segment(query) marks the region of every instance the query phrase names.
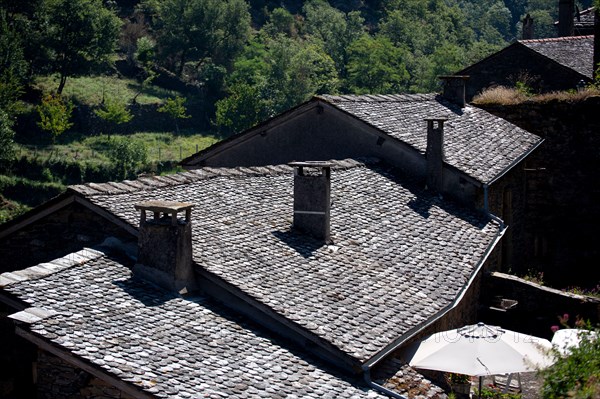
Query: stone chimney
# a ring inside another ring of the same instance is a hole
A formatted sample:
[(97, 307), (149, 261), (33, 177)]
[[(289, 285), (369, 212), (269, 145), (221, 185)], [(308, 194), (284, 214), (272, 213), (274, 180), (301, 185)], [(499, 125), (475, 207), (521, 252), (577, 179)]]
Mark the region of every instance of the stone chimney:
[(429, 118), (424, 120), (427, 122), (427, 145), (426, 149), (427, 169), (427, 175), (426, 182), (428, 190), (433, 190), (439, 193), (443, 192), (443, 174), (444, 148), (444, 132), (443, 125), (447, 118)]
[(534, 38), (534, 21), (530, 14), (527, 14), (525, 18), (523, 19), (522, 24), (523, 24), (522, 29), (522, 39), (525, 40), (529, 40)]
[(327, 244), (331, 243), (330, 230), (330, 217), (331, 199), (330, 197), (331, 163), (327, 162), (293, 162), (288, 165), (294, 167), (294, 208), (293, 228), (323, 241)]
[(469, 78), (469, 76), (459, 75), (450, 75), (448, 76), (439, 76), (439, 79), (443, 80), (443, 91), (442, 96), (446, 99), (458, 105), (462, 108), (465, 106), (466, 102), (465, 94), (466, 90), (466, 82)]
[[(191, 218), (191, 210), (194, 204), (169, 201), (149, 201), (136, 204), (135, 208), (141, 212), (138, 242), (138, 256), (137, 263), (134, 267), (134, 276), (142, 278), (169, 290), (184, 293), (192, 291), (196, 288), (195, 275), (192, 267)], [(178, 213), (185, 211), (185, 219), (178, 218)], [(146, 212), (151, 212), (153, 216), (148, 220)]]
[(559, 37), (573, 36), (574, 27), (574, 23), (573, 19), (574, 17), (575, 7), (574, 0), (559, 0), (559, 10), (558, 33)]

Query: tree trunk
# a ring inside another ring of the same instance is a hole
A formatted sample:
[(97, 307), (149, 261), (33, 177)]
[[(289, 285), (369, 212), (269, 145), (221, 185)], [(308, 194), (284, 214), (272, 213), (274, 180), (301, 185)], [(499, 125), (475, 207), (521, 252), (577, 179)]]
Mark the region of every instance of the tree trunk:
[(181, 78), (184, 68), (187, 54), (187, 50), (183, 50), (180, 57), (180, 62), (177, 74), (178, 77)]
[(67, 76), (63, 74), (61, 74), (60, 78), (60, 82), (57, 90), (57, 94), (61, 95), (64, 88), (66, 82)]

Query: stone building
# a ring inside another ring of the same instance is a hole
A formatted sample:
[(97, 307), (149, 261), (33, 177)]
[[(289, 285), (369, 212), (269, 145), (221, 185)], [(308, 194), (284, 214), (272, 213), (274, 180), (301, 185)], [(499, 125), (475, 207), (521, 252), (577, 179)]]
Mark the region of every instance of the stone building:
[(444, 94), (337, 96), (318, 96), (259, 125), (218, 143), (182, 161), (182, 167), (191, 170), (203, 166), (259, 166), (301, 160), (343, 159), (350, 157), (377, 157), (420, 181), (422, 186), (461, 203), (496, 215), (511, 227), (502, 243), (502, 266), (504, 270), (518, 271), (521, 266), (519, 254), (530, 245), (523, 238), (525, 195), (523, 190), (527, 157), (543, 142), (540, 138), (483, 110), (465, 103), (465, 77), (446, 77)]
[(16, 270), (17, 260), (3, 266), (12, 270), (0, 274), (2, 312), (15, 322), (16, 338), (9, 333), (5, 317), (2, 343), (30, 355), (12, 359), (11, 369), (29, 370), (27, 386), (39, 389), (40, 397), (235, 397), (291, 396), (296, 397), (373, 397), (416, 394), (426, 397), (443, 397), (442, 389), (395, 357), (401, 347), (426, 333), (475, 321), (482, 272), (497, 268), (500, 241), (507, 227), (495, 217), (425, 190), (419, 180), (380, 160), (345, 160), (326, 162), (299, 162), (276, 166), (224, 168), (202, 167), (180, 174), (113, 183), (76, 185), (55, 201), (17, 221), (19, 228), (3, 236), (3, 248), (24, 238), (24, 232), (40, 232), (45, 222), (65, 218), (61, 235), (87, 238), (74, 240), (82, 249), (70, 253)]
[(467, 75), (469, 78), (466, 95), (468, 101), (488, 87), (501, 86), (514, 87), (518, 81), (528, 86), (536, 93), (576, 89), (583, 84), (588, 84), (593, 81), (594, 72), (594, 35), (574, 36), (543, 39), (519, 40), (484, 59), (456, 73), (456, 75)]
[(3, 259), (0, 287), (2, 352), (12, 366), (3, 371), (4, 385), (26, 398), (38, 390), (43, 397), (263, 397), (267, 395), (299, 397), (369, 397), (411, 395), (434, 398), (443, 396), (444, 383), (435, 374), (427, 378), (408, 367), (401, 357), (401, 348), (430, 332), (457, 327), (477, 320), (481, 282), (486, 272), (510, 267), (521, 218), (521, 190), (526, 160), (543, 139), (464, 102), (464, 79), (450, 78), (444, 95), (320, 96), (185, 161), (188, 172), (169, 176), (141, 177), (134, 181), (73, 186), (64, 194), (1, 227), (0, 255)]

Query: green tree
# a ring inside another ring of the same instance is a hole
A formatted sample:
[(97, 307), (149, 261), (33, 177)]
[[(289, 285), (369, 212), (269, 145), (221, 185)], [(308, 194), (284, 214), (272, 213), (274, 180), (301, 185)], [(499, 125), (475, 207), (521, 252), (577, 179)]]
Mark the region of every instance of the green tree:
[[(133, 117), (129, 110), (127, 108), (126, 104), (113, 99), (106, 99), (104, 103), (101, 108), (94, 111), (95, 114), (105, 121), (113, 125), (118, 125), (129, 122)], [(109, 132), (108, 132), (110, 137), (110, 130)]]
[(348, 69), (348, 85), (353, 92), (359, 93), (375, 93), (380, 94), (401, 92), (405, 88), (409, 78), (405, 62), (407, 55), (404, 49), (394, 46), (390, 40), (383, 36), (371, 37), (365, 34), (360, 39), (353, 43), (349, 50), (350, 54)]
[(23, 45), (19, 33), (8, 24), (6, 11), (0, 10), (0, 108), (12, 114), (15, 110), (16, 103), (23, 91), (23, 84), (25, 80), (27, 69), (27, 64), (24, 58)]
[(306, 15), (305, 28), (307, 33), (323, 42), (323, 48), (328, 55), (332, 58), (338, 71), (338, 75), (342, 78), (346, 78), (346, 66), (348, 62), (348, 49), (350, 45), (362, 35), (365, 30), (364, 25), (364, 20), (358, 11), (354, 11), (346, 14), (331, 6), (324, 0), (310, 0), (304, 4), (303, 11)]
[(231, 132), (240, 132), (248, 128), (256, 125), (268, 117), (270, 106), (269, 102), (263, 98), (263, 94), (259, 85), (251, 85), (243, 82), (239, 82), (232, 85), (229, 89), (229, 96), (216, 102), (216, 125)]
[(191, 118), (191, 116), (186, 114), (186, 109), (185, 105), (186, 99), (177, 95), (175, 98), (168, 98), (163, 105), (158, 108), (158, 112), (165, 113), (172, 117), (174, 121), (177, 135), (179, 133), (178, 120), (183, 119)]
[(55, 142), (57, 137), (74, 125), (70, 120), (73, 108), (73, 104), (69, 101), (64, 101), (62, 97), (58, 94), (54, 95), (50, 94), (43, 98), (41, 104), (37, 108), (40, 119), (38, 126), (42, 129), (49, 132), (51, 135), (53, 144)]
[(125, 137), (114, 137), (108, 140), (107, 145), (108, 149), (107, 154), (121, 178), (124, 179), (135, 175), (141, 166), (143, 166), (147, 161), (147, 149), (143, 143), (139, 142), (137, 143), (130, 139)]
[(152, 24), (154, 28), (161, 58), (167, 61), (167, 65), (179, 76), (182, 76), (186, 63), (190, 61), (196, 63), (196, 69), (200, 69), (206, 61), (210, 60), (218, 65), (230, 66), (237, 55), (241, 51), (250, 31), (250, 16), (246, 2), (241, 0), (144, 0), (143, 5), (152, 17)]
[(12, 122), (9, 116), (9, 114), (0, 108), (0, 171), (5, 171), (8, 167), (14, 158), (15, 154), (14, 147), (14, 132), (12, 128)]
[(307, 100), (315, 94), (324, 93), (336, 93), (339, 82), (334, 62), (324, 50), (319, 40), (306, 40), (299, 38), (290, 38), (282, 33), (273, 38), (268, 37), (251, 41), (245, 50), (243, 56), (235, 63), (235, 71), (227, 81), (228, 97), (217, 102), (217, 125), (228, 130), (239, 131), (254, 125), (262, 120)]
[(60, 80), (57, 93), (61, 94), (68, 77), (89, 72), (90, 68), (108, 60), (114, 52), (121, 22), (114, 12), (106, 8), (101, 0), (44, 0), (38, 16), (45, 20), (43, 24), (46, 28), (44, 46), (48, 54), (48, 63), (52, 72), (58, 73)]

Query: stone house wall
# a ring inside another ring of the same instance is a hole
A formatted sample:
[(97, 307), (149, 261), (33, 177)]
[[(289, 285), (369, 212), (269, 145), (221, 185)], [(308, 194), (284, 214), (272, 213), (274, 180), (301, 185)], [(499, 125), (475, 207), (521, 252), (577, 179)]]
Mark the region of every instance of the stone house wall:
[(572, 102), (554, 100), (546, 103), (530, 102), (510, 106), (486, 105), (482, 108), (544, 138), (545, 142), (528, 157), (526, 165), (521, 169), (525, 175), (526, 206), (521, 254), (525, 268), (543, 272), (545, 280), (552, 284), (589, 286), (600, 281), (600, 269), (596, 266), (600, 255), (597, 230), (600, 220), (600, 119), (597, 114), (600, 107), (600, 97), (592, 97), (585, 100)]
[(518, 273), (527, 271), (527, 265), (523, 260), (522, 254), (528, 245), (525, 240), (526, 236), (526, 228), (527, 198), (525, 188), (525, 183), (527, 164), (528, 160), (524, 160), (515, 166), (501, 178), (489, 187), (488, 200), (489, 211), (503, 220), (508, 227), (502, 240), (498, 258), (498, 264), (501, 271)]
[(108, 237), (116, 237), (125, 242), (137, 239), (122, 228), (95, 213), (77, 202), (74, 202), (44, 217), (5, 237), (0, 240), (0, 273), (23, 269), (52, 259), (56, 259), (77, 251), (85, 247), (92, 247), (101, 243)]

